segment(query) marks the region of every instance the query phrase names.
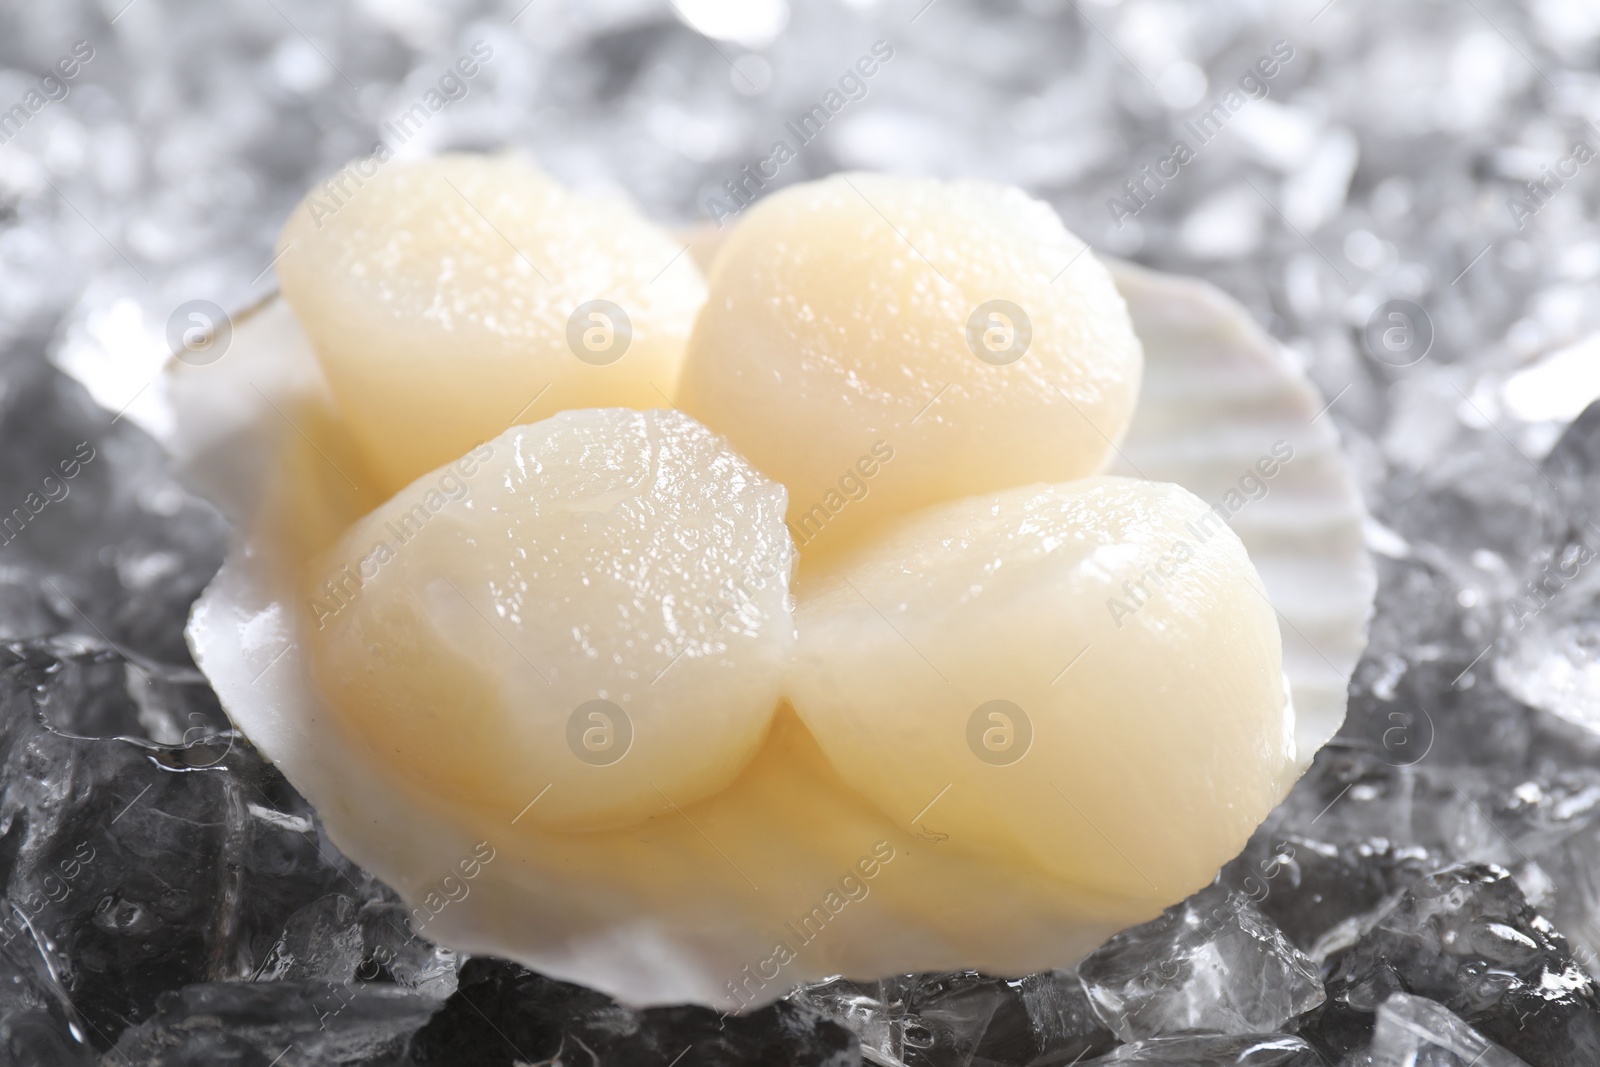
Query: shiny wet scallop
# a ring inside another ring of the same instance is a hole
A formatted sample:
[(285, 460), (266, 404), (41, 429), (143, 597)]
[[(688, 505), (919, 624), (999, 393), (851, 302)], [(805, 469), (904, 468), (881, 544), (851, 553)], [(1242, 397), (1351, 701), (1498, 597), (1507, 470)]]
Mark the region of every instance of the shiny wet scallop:
[(672, 240), (625, 203), (570, 192), (527, 161), (513, 156), (449, 155), (416, 163), (389, 162), (367, 175), (355, 163), (312, 191), (292, 214), (280, 238), (276, 269), (283, 291), (310, 339), (343, 416), (386, 495), (517, 422), (534, 421), (564, 408), (622, 406), (643, 409), (665, 405), (675, 391), (688, 333), (706, 290), (697, 269)]
[(1176, 485), (1102, 476), (1064, 485), (1023, 487), (930, 508), (894, 523), (870, 544), (803, 578), (797, 588), (799, 641), (792, 702), (842, 777), (908, 830), (956, 849), (1025, 859), (1083, 888), (1131, 899), (1170, 901), (1207, 883), (1280, 799), (1294, 777), (1293, 716), (1285, 701), (1279, 632), (1272, 608), (1238, 537), (1197, 498)]
[(1015, 188), (984, 182), (845, 174), (772, 193), (746, 212), (712, 263), (708, 299), (691, 337), (678, 404), (728, 437), (735, 448), (790, 490), (790, 525), (807, 560), (847, 548), (883, 522), (929, 504), (1036, 482), (1058, 482), (1097, 473), (1129, 424), (1140, 386), (1143, 349), (1106, 269), (1049, 207)]
[(792, 549), (783, 525), (784, 490), (758, 474), (705, 428), (676, 412), (589, 408), (510, 430), (418, 480), (352, 527), (336, 548), (313, 562), (305, 580), (315, 673), (343, 728), (404, 786), (442, 801), (554, 828), (586, 828), (621, 824), (711, 795), (738, 775), (767, 730), (793, 649), (793, 625), (787, 601)]

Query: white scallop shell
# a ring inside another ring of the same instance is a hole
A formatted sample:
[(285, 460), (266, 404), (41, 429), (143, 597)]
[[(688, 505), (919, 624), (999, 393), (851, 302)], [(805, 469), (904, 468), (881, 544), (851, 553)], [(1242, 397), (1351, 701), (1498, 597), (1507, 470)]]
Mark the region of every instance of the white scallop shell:
[[(1284, 666), (1296, 716), (1296, 751), (1302, 771), (1344, 722), (1348, 682), (1364, 648), (1377, 580), (1362, 539), (1366, 511), (1340, 449), (1337, 431), (1319, 394), (1284, 349), (1261, 330), (1240, 305), (1209, 284), (1107, 260), (1145, 348), (1145, 377), (1134, 421), (1110, 472), (1178, 483), (1229, 514), (1229, 522), (1246, 547), (1278, 613), (1284, 644)], [(1294, 453), (1266, 478), (1256, 465), (1281, 442)], [(1264, 490), (1242, 481), (1253, 474)]]
[[(308, 344), (285, 303), (273, 300), (239, 322), (226, 357), (206, 367), (170, 361), (145, 424), (167, 446), (184, 475), (236, 524), (236, 539), (225, 564), (193, 609), (188, 635), (192, 651), (236, 724), (315, 806), (340, 849), (401, 892), (432, 938), (461, 950), (503, 956), (638, 1005), (691, 1002), (738, 1008), (773, 1000), (800, 982), (840, 973), (858, 976), (965, 968), (1016, 974), (1071, 964), (1115, 931), (1153, 916), (1158, 905), (1097, 897), (1025, 869), (967, 857), (922, 823), (909, 833), (842, 785), (792, 714), (784, 714), (748, 771), (720, 796), (609, 834), (553, 835), (503, 812), (487, 817), (407, 794), (356, 753), (308, 682), (280, 507), (338, 529), (372, 506), (345, 486), (328, 393)], [(1230, 488), (1245, 500), (1229, 518), (1255, 561), (1284, 626), (1286, 676), (1297, 715), (1295, 740), (1302, 768), (1343, 721), (1346, 686), (1361, 650), (1375, 582), (1362, 542), (1363, 508), (1315, 391), (1289, 359), (1230, 299), (1205, 284), (1112, 264), (1146, 350), (1145, 392), (1116, 470), (1181, 484), (1228, 509)], [(1268, 479), (1255, 466), (1276, 445), (1294, 450)], [(852, 871), (865, 896), (841, 888)]]

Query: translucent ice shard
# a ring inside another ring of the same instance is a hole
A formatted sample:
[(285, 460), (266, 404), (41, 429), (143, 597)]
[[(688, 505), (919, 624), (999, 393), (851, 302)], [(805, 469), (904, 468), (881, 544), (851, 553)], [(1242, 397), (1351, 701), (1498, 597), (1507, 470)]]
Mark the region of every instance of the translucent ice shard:
[(1243, 896), (1214, 886), (1171, 909), (1156, 920), (1117, 935), (1081, 963), (1077, 969), (1096, 1011), (1122, 1041), (1135, 1041), (1190, 1030), (1208, 1030), (1234, 1034), (1268, 1033), (1323, 1002), (1323, 987), (1315, 966)]
[(1557, 528), (1551, 542), (1532, 558), (1517, 594), (1507, 602), (1506, 646), (1494, 663), (1495, 679), (1519, 699), (1600, 734), (1600, 402), (1591, 404), (1569, 427), (1540, 466), (1567, 504), (1567, 522)]
[[(0, 864), (6, 910), (0, 925), (0, 972), (14, 991), (0, 1007), (12, 1050), (39, 1050), (39, 1062), (68, 1063), (70, 1054), (124, 1043), (129, 1052), (159, 1030), (169, 1036), (211, 1005), (258, 1019), (276, 1036), (278, 1018), (315, 1032), (314, 1006), (366, 998), (374, 981), (383, 986), (372, 1001), (390, 1036), (413, 1030), (453, 986), (453, 967), (407, 931), (392, 895), (329, 848), (309, 807), (236, 733), (217, 731), (195, 710), (186, 745), (138, 740), (140, 708), (131, 697), (159, 667), (124, 660), (113, 652), (73, 650), (56, 647), (0, 653), (0, 832), (12, 845)], [(295, 980), (282, 986), (212, 985), (279, 973)], [(100, 731), (121, 737), (82, 737)], [(365, 1014), (353, 1008), (346, 1024)]]
[(789, 1000), (818, 1009), (856, 1033), (868, 1063), (928, 1066), (968, 1063), (1065, 1064), (1109, 1050), (1117, 1041), (1095, 1016), (1074, 973), (1060, 970), (1009, 980), (967, 972), (939, 975), (906, 975), (874, 981), (836, 979), (798, 990)]
[(153, 1016), (124, 1033), (109, 1058), (120, 1064), (213, 1063), (268, 1063), (291, 1047), (309, 1063), (367, 1064), (397, 1062), (414, 1034), (439, 1008), (440, 1002), (431, 996), (380, 982), (347, 987), (322, 981), (286, 980), (260, 983), (211, 983), (192, 985), (164, 998)]
[(1600, 1000), (1595, 983), (1573, 957), (1564, 937), (1529, 907), (1507, 871), (1483, 865), (1453, 867), (1418, 881), (1356, 946), (1334, 960), (1327, 984), (1328, 1001), (1305, 1031), (1326, 1053), (1340, 1055), (1361, 1045), (1372, 1033), (1375, 1012), (1394, 993), (1411, 993), (1438, 1001), (1488, 1038), (1531, 1063), (1556, 1067), (1580, 1067), (1600, 1060)]
[(1524, 1061), (1489, 1041), (1448, 1009), (1428, 999), (1397, 991), (1379, 1006), (1373, 1043), (1369, 1051), (1372, 1067), (1415, 1067), (1420, 1064), (1439, 1067), (1527, 1067)]
[(1104, 1056), (1082, 1062), (1081, 1067), (1317, 1067), (1325, 1064), (1312, 1047), (1299, 1037), (1280, 1034), (1232, 1035), (1194, 1034), (1151, 1038), (1122, 1046)]
[(771, 1063), (799, 1067), (856, 1067), (861, 1062), (858, 1044), (849, 1030), (810, 1007), (784, 1000), (759, 1011), (731, 1015), (692, 1005), (633, 1010), (594, 990), (550, 979), (501, 960), (475, 959), (463, 966), (459, 989), (413, 1038), (407, 1063), (420, 1067), (456, 1067), (463, 1064), (566, 1064), (607, 1067), (681, 1062), (723, 1067)]

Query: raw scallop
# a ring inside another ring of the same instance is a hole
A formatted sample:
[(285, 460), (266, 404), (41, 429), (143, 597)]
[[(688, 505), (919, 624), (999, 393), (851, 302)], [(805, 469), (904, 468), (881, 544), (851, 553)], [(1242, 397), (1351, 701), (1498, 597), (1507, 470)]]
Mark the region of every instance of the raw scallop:
[(754, 472), (705, 428), (676, 412), (588, 408), (509, 430), (456, 462), (423, 477), (363, 519), (308, 568), (308, 629), (316, 680), (348, 730), (403, 787), (511, 819), (537, 795), (525, 818), (538, 825), (577, 828), (627, 823), (657, 812), (665, 799), (684, 805), (722, 790), (749, 760), (768, 727), (792, 653), (794, 632), (787, 601), (792, 550), (782, 523), (784, 490)]
[(1239, 538), (1196, 497), (1175, 485), (1101, 476), (1064, 485), (1027, 487), (965, 499), (910, 515), (798, 587), (799, 654), (791, 700), (842, 777), (911, 831), (924, 826), (974, 851), (1021, 856), (1080, 887), (1126, 897), (1171, 901), (1206, 884), (1286, 792), (1295, 775), (1292, 711), (1286, 706), (1279, 633), (1271, 604)]
[(727, 436), (735, 448), (790, 491), (789, 523), (807, 559), (844, 547), (879, 522), (929, 504), (1019, 485), (1063, 481), (1098, 473), (1129, 424), (1139, 392), (1143, 356), (1125, 305), (1106, 270), (1047, 205), (997, 184), (850, 174), (790, 187), (749, 209), (713, 262), (708, 301), (694, 328), (678, 403), (688, 413)]
[(314, 191), (294, 211), (280, 238), (276, 268), (283, 293), (309, 336), (343, 416), (385, 496), (511, 426), (569, 408), (622, 406), (642, 409), (671, 406), (688, 332), (706, 291), (698, 270), (677, 244), (623, 202), (576, 195), (519, 158), (455, 155), (409, 164), (391, 163), (364, 180), (356, 163)]

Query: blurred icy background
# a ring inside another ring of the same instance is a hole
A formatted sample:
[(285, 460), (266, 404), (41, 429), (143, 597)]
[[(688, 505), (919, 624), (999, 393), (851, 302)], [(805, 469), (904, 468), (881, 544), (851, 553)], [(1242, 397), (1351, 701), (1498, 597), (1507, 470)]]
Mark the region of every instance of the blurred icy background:
[[(1600, 138), (1600, 4), (1589, 0), (996, 0), (622, 0), (480, 4), (387, 0), (338, 5), (297, 0), (7, 0), (0, 24), (0, 515), (25, 502), (65, 460), (79, 469), (0, 552), (0, 875), (0, 1063), (585, 1063), (779, 1063), (987, 1064), (1189, 1063), (1565, 1064), (1600, 1063), (1600, 964), (1600, 566), (1588, 565), (1600, 543), (1600, 408), (1570, 426), (1600, 389), (1600, 235), (1594, 226)], [(1372, 648), (1357, 677), (1349, 727), (1220, 884), (1070, 971), (1008, 983), (961, 975), (821, 987), (745, 1020), (688, 1010), (636, 1013), (493, 961), (462, 962), (406, 936), (391, 896), (331, 852), (301, 801), (227, 727), (180, 639), (186, 608), (222, 557), (222, 523), (174, 483), (137, 423), (176, 308), (198, 298), (236, 309), (272, 290), (271, 242), (290, 205), (315, 181), (364, 154), (479, 41), (493, 53), (399, 148), (401, 156), (458, 148), (523, 147), (569, 184), (626, 190), (663, 221), (694, 223), (809, 110), (880, 40), (894, 53), (772, 184), (849, 168), (992, 177), (1028, 187), (1100, 251), (1208, 278), (1238, 298), (1302, 359), (1330, 402), (1376, 516), (1369, 535), (1383, 580)], [(1389, 300), (1411, 300), (1432, 346), (1399, 359), (1369, 349), (1367, 324)], [(1203, 146), (1191, 127), (1282, 43), (1293, 53)], [(1194, 156), (1140, 204), (1126, 190), (1183, 139)], [(51, 366), (100, 368), (100, 407)], [(81, 41), (93, 51), (66, 83), (41, 81)]]

